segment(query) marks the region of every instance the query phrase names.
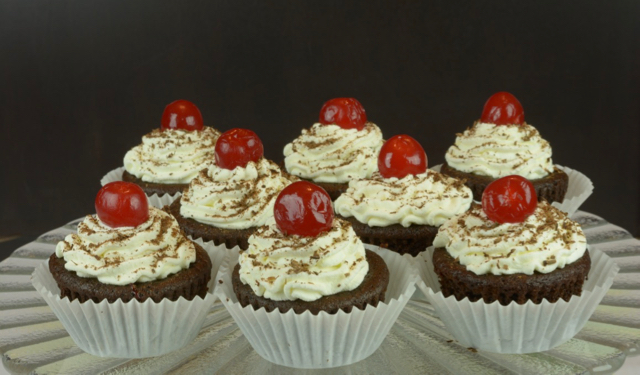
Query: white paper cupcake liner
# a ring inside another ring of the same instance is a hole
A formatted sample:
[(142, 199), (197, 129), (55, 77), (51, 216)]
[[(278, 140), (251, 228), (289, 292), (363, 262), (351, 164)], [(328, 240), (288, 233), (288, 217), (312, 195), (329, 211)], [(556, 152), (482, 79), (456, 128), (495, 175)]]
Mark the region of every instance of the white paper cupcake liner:
[(590, 179), (580, 172), (567, 167), (555, 165), (567, 174), (569, 178), (568, 190), (562, 203), (553, 202), (552, 205), (567, 213), (569, 216), (573, 215), (593, 192), (594, 187)]
[[(173, 195), (166, 194), (160, 197), (156, 194), (151, 195), (147, 195), (149, 201), (154, 207), (161, 208), (162, 206), (170, 204), (176, 199), (182, 195), (180, 192)], [(103, 186), (111, 182), (122, 181), (122, 174), (126, 168), (120, 167), (109, 172), (102, 178), (100, 182), (102, 187)], [(156, 204), (162, 204), (161, 206), (157, 206)]]
[(283, 314), (276, 310), (268, 313), (264, 308), (255, 311), (252, 306), (242, 307), (238, 302), (231, 283), (231, 272), (239, 260), (237, 256), (228, 257), (221, 267), (215, 280), (223, 280), (215, 291), (257, 353), (267, 360), (280, 365), (298, 368), (329, 368), (351, 364), (366, 358), (377, 350), (414, 291), (417, 278), (415, 266), (407, 259), (396, 253), (370, 245), (364, 245), (368, 249), (374, 251), (384, 259), (390, 271), (390, 280), (386, 294), (385, 302), (380, 302), (377, 307), (367, 306), (365, 310), (353, 309), (351, 313), (341, 311), (332, 315), (322, 312), (314, 316), (308, 311), (297, 315), (291, 310)]
[[(214, 276), (209, 284), (209, 291), (204, 299), (197, 297), (190, 301), (181, 298), (176, 301), (162, 300), (159, 304), (150, 299), (142, 303), (135, 300), (124, 303), (120, 300), (113, 303), (104, 300), (99, 303), (88, 301), (81, 303), (77, 300), (71, 301), (67, 298), (60, 299), (60, 291), (50, 272), (47, 261), (36, 267), (32, 275), (32, 283), (61, 322), (78, 347), (88, 353), (102, 357), (141, 358), (161, 355), (178, 349), (189, 343), (197, 336), (216, 297), (214, 293)], [(212, 277), (215, 274), (223, 258), (215, 255), (211, 256), (213, 264)], [(213, 249), (203, 246), (209, 254), (215, 253)]]
[(514, 302), (505, 307), (496, 301), (489, 304), (482, 301), (471, 302), (466, 298), (458, 302), (453, 295), (445, 298), (441, 292), (438, 278), (433, 269), (432, 255), (435, 248), (431, 247), (416, 258), (419, 274), (422, 279), (418, 284), (418, 288), (422, 290), (449, 331), (461, 345), (489, 352), (519, 354), (545, 351), (564, 343), (577, 334), (583, 327), (611, 286), (619, 268), (611, 258), (591, 245), (589, 249), (592, 263), (588, 278), (585, 282), (581, 296), (572, 296), (569, 302), (562, 300), (552, 303), (545, 300), (538, 305), (531, 302), (521, 305)]
[[(553, 202), (552, 205), (567, 213), (569, 216), (573, 215), (593, 192), (594, 187), (591, 181), (588, 177), (576, 170), (558, 165), (555, 165), (566, 173), (569, 177), (568, 190), (562, 203), (557, 202)], [(433, 170), (439, 173), (442, 165), (440, 164), (429, 168)]]

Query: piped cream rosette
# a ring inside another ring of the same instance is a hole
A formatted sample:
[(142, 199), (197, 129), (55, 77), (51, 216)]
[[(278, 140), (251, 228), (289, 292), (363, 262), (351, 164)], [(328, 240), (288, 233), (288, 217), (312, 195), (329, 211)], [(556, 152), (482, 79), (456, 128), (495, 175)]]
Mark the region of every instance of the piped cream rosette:
[(364, 310), (354, 309), (348, 314), (341, 310), (335, 314), (329, 314), (324, 311), (315, 316), (308, 311), (297, 315), (292, 309), (285, 313), (275, 310), (269, 313), (263, 308), (256, 310), (251, 306), (243, 307), (239, 304), (232, 287), (231, 272), (238, 262), (237, 251), (226, 258), (217, 275), (216, 282), (220, 282), (215, 292), (232, 316), (249, 342), (259, 355), (274, 363), (285, 366), (299, 368), (328, 368), (352, 364), (368, 357), (378, 348), (415, 290), (414, 284), (417, 280), (416, 270), (411, 260), (398, 254), (375, 246), (365, 245), (367, 249), (375, 252), (383, 258), (390, 272), (390, 278), (384, 302), (380, 302), (376, 307), (369, 305)]
[(290, 174), (317, 182), (332, 183), (344, 183), (356, 178), (369, 178), (377, 169), (377, 156), (383, 143), (381, 130), (373, 123), (367, 122), (362, 130), (352, 129), (344, 129), (335, 124), (325, 125), (318, 123), (314, 124), (310, 129), (303, 129), (301, 135), (292, 142), (286, 145), (283, 151), (285, 157), (284, 162), (286, 169)]
[(273, 207), (279, 192), (292, 182), (289, 175), (283, 174), (280, 168), (273, 162), (262, 157), (256, 161), (250, 161), (244, 166), (239, 166), (230, 170), (211, 163), (192, 180), (188, 188), (184, 192), (180, 202), (181, 206), (180, 211), (181, 216), (192, 219), (200, 223), (218, 228), (233, 230), (239, 230), (262, 226), (273, 216)]

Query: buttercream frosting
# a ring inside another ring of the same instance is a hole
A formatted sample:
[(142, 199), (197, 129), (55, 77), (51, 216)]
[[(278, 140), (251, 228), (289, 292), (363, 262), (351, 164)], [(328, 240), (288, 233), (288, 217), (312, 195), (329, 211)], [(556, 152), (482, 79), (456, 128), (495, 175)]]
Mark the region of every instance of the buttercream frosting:
[(459, 171), (497, 178), (516, 174), (531, 180), (541, 178), (553, 172), (552, 150), (548, 142), (542, 138), (536, 128), (528, 124), (516, 125), (497, 125), (489, 123), (476, 122), (472, 127), (457, 135), (455, 142), (447, 151), (445, 158), (448, 165)]
[(383, 142), (381, 130), (373, 123), (367, 122), (362, 130), (352, 129), (344, 129), (334, 124), (325, 125), (318, 123), (314, 124), (310, 129), (303, 129), (301, 135), (292, 142), (286, 145), (284, 149), (284, 161), (286, 170), (294, 175), (317, 182), (332, 183), (345, 183), (354, 178), (366, 178), (371, 176), (373, 172), (377, 170), (377, 157)]
[(126, 171), (146, 182), (170, 184), (187, 184), (214, 158), (215, 144), (221, 133), (210, 127), (205, 127), (201, 130), (189, 131), (178, 129), (156, 129), (142, 137), (142, 143), (129, 150), (124, 156), (124, 166)]
[(95, 215), (88, 216), (78, 225), (77, 233), (67, 235), (64, 240), (58, 243), (55, 250), (57, 258), (64, 258), (66, 269), (74, 272), (80, 277), (93, 277), (106, 284), (119, 285), (163, 279), (188, 267), (196, 258), (195, 245), (184, 237), (174, 217), (150, 205), (148, 220), (135, 227), (126, 227), (112, 228), (105, 224)]
[(352, 180), (349, 184), (349, 188), (335, 201), (334, 206), (336, 212), (345, 217), (354, 217), (360, 222), (373, 227), (383, 227), (395, 224), (400, 224), (405, 227), (412, 225), (422, 225), (439, 226), (448, 219), (469, 209), (473, 199), (471, 190), (460, 181), (428, 169), (425, 173), (414, 175), (410, 174), (400, 179), (395, 177), (383, 178), (379, 172), (375, 172), (371, 178), (367, 179)]
[(241, 282), (250, 286), (255, 294), (275, 301), (292, 300), (314, 301), (322, 297), (357, 288), (362, 282), (369, 269), (364, 246), (347, 221), (335, 218), (331, 229), (314, 237), (307, 237), (294, 235), (286, 236), (277, 227), (274, 220), (267, 225), (260, 228), (249, 239), (249, 248), (239, 256), (240, 270), (239, 274)]
[(191, 218), (204, 224), (227, 229), (244, 229), (264, 225), (273, 214), (275, 200), (282, 189), (290, 184), (291, 180), (285, 176), (276, 164), (264, 158), (255, 162), (251, 161), (244, 167), (237, 167), (232, 170), (219, 167), (214, 163), (210, 163), (207, 169), (202, 170), (197, 177), (193, 179), (181, 198), (180, 214), (184, 217)]

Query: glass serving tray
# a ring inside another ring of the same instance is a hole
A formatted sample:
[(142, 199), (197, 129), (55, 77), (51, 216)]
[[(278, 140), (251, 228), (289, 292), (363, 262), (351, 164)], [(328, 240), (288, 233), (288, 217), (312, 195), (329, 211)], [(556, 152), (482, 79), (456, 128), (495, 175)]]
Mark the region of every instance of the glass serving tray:
[(97, 357), (85, 353), (75, 345), (60, 322), (32, 286), (30, 276), (35, 267), (47, 259), (54, 250), (56, 243), (69, 233), (75, 232), (78, 220), (41, 235), (38, 239), (15, 250), (10, 257), (0, 263), (0, 350), (5, 368), (12, 373), (56, 374), (105, 373), (171, 374), (200, 373), (245, 374), (292, 374), (296, 373), (357, 374), (365, 373), (424, 374), (551, 374), (612, 373), (621, 367), (626, 357), (640, 354), (640, 241), (633, 238), (627, 231), (592, 214), (579, 211), (572, 217), (582, 224), (589, 242), (612, 257), (621, 268), (610, 290), (585, 327), (573, 339), (550, 351), (520, 355), (487, 353), (459, 345), (448, 332), (429, 303), (419, 300), (410, 301), (380, 348), (367, 359), (349, 366), (323, 370), (300, 370), (278, 366), (263, 359), (254, 351), (219, 300), (213, 307), (198, 337), (184, 348), (160, 357), (133, 360)]

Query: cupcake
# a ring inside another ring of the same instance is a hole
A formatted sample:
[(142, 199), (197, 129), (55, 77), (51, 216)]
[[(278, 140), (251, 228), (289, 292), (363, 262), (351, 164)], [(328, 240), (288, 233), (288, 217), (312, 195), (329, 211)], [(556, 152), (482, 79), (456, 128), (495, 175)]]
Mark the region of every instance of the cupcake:
[(579, 224), (568, 218), (566, 214), (545, 201), (537, 202), (532, 184), (526, 179), (515, 175), (502, 178), (489, 185), (485, 191), (482, 206), (476, 205), (469, 211), (451, 219), (441, 226), (433, 244), (435, 248), (433, 256), (434, 269), (439, 278), (442, 292), (445, 297), (453, 295), (459, 300), (467, 298), (471, 301), (482, 300), (487, 303), (497, 301), (504, 306), (512, 302), (523, 304), (530, 300), (534, 303), (541, 303), (543, 299), (553, 303), (561, 298), (567, 301), (574, 295), (580, 295), (591, 264), (585, 236)]
[(203, 125), (202, 117), (198, 108), (191, 102), (184, 100), (178, 100), (171, 103), (165, 108), (162, 118), (160, 129), (156, 129), (142, 137), (142, 143), (127, 152), (124, 158), (124, 168), (120, 179), (139, 185), (149, 197), (155, 193), (159, 196), (179, 194), (187, 187), (189, 183), (213, 158), (215, 144), (220, 134), (217, 130)]
[(378, 170), (371, 177), (350, 181), (348, 190), (335, 201), (334, 207), (337, 214), (351, 223), (355, 231), (365, 243), (373, 244), (403, 254), (417, 255), (431, 245), (440, 225), (453, 216), (467, 211), (472, 203), (472, 192), (461, 181), (427, 169), (427, 157), (422, 147), (415, 139), (405, 135), (398, 135), (389, 139), (381, 149), (378, 159)]
[(537, 129), (525, 122), (523, 109), (519, 101), (508, 92), (497, 92), (485, 104), (481, 118), (461, 134), (457, 134), (455, 142), (448, 150), (445, 156), (446, 161), (441, 168), (442, 173), (465, 181), (473, 192), (475, 200), (480, 200), (486, 186), (498, 178), (510, 175), (519, 175), (532, 182), (539, 200), (545, 199), (549, 202), (562, 202), (567, 191), (569, 180), (568, 174), (553, 164), (551, 157), (552, 151), (548, 142), (541, 137)]
[(365, 111), (361, 104), (354, 98), (335, 98), (325, 103), (320, 112), (319, 122), (314, 124), (310, 129), (303, 129), (301, 135), (292, 142), (286, 145), (284, 149), (284, 167), (287, 172), (306, 180), (314, 182), (325, 189), (334, 200), (347, 189), (349, 180), (369, 177), (377, 170), (376, 157), (383, 143), (382, 132), (375, 124), (368, 122)]
[(248, 245), (248, 238), (273, 215), (273, 206), (278, 193), (285, 187), (291, 183), (290, 176), (283, 173), (275, 163), (264, 158), (262, 142), (253, 131), (235, 128), (223, 133), (218, 140), (215, 149), (215, 159), (192, 180), (182, 196), (174, 201), (168, 209), (177, 220), (184, 232), (194, 238), (201, 238), (205, 241), (212, 241), (217, 245), (223, 244), (230, 248), (237, 246), (245, 250)]
[[(158, 355), (174, 350), (186, 344), (196, 336), (214, 299), (213, 295), (208, 292), (212, 269), (212, 262), (204, 249), (186, 238), (171, 215), (147, 204), (147, 197), (137, 185), (126, 182), (114, 182), (104, 186), (96, 197), (96, 215), (87, 216), (78, 226), (77, 233), (69, 235), (57, 245), (48, 262), (34, 271), (34, 284), (61, 321), (78, 346), (89, 353), (101, 356), (136, 358)], [(173, 320), (189, 313), (189, 324), (183, 319)]]
[(566, 214), (543, 200), (538, 203), (532, 183), (521, 176), (514, 175), (498, 179), (485, 189), (481, 207), (477, 205), (467, 212), (451, 219), (441, 226), (433, 245), (418, 262), (424, 283), (418, 284), (450, 332), (460, 344), (485, 351), (503, 353), (528, 353), (548, 350), (568, 340), (581, 330), (612, 284), (618, 268), (610, 258), (595, 248), (587, 248), (586, 239), (579, 225), (568, 218)]
[[(346, 221), (334, 218), (330, 196), (321, 188), (304, 180), (290, 185), (280, 193), (274, 207), (274, 218), (250, 237), (248, 249), (237, 256), (228, 258), (228, 264), (222, 266), (218, 276), (220, 287), (217, 293), (255, 350), (266, 359), (281, 365), (303, 368), (335, 367), (355, 362), (365, 358), (377, 349), (413, 291), (411, 280), (416, 280), (411, 262), (397, 254), (376, 249), (367, 250)], [(279, 345), (288, 342), (292, 345)]]

